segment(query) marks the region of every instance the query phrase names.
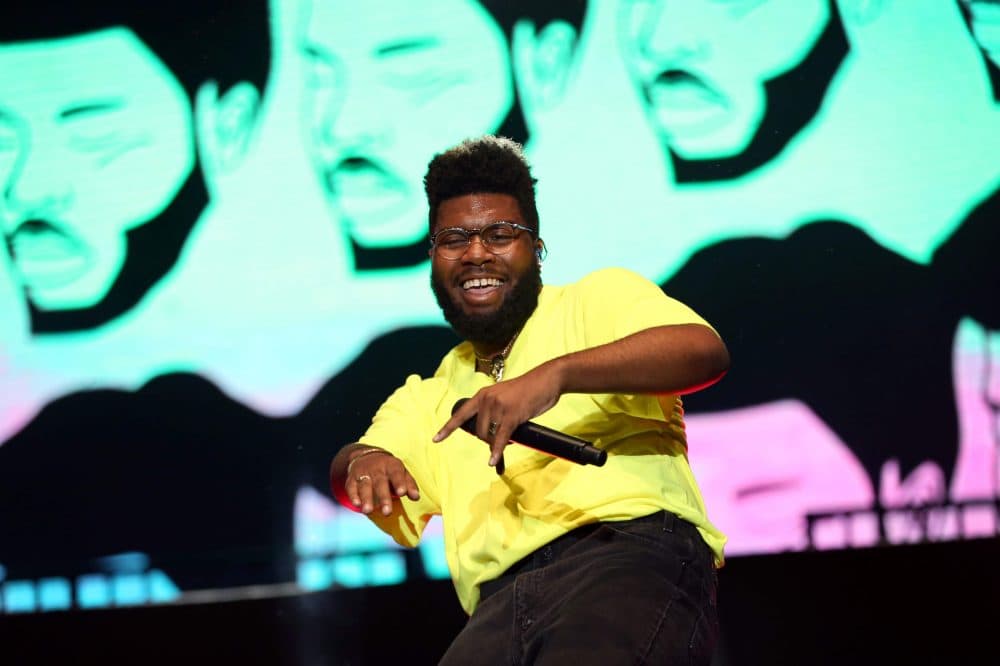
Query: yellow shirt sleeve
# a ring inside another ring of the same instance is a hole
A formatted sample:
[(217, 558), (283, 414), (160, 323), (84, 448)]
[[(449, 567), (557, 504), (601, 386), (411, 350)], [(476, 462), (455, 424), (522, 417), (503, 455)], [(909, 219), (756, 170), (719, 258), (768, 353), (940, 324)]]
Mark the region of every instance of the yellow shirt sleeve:
[(439, 487), (436, 481), (437, 458), (438, 450), (431, 438), (436, 431), (433, 420), (433, 410), (428, 409), (428, 400), (433, 398), (433, 393), (442, 389), (440, 380), (423, 380), (416, 375), (410, 375), (404, 384), (389, 397), (378, 410), (371, 425), (359, 441), (364, 444), (385, 449), (401, 460), (416, 482), (420, 492), (420, 500), (413, 501), (405, 497), (398, 499), (394, 504), (394, 512), (389, 516), (383, 516), (378, 511), (368, 514), (370, 518), (399, 544), (408, 547), (416, 546), (427, 523), (433, 515), (441, 513)]
[(586, 333), (586, 346), (595, 346), (616, 340), (646, 329), (664, 325), (697, 324), (712, 327), (692, 309), (683, 303), (666, 295), (659, 286), (633, 271), (621, 268), (608, 268), (591, 273), (577, 283), (577, 307), (582, 314), (583, 325), (580, 329)]

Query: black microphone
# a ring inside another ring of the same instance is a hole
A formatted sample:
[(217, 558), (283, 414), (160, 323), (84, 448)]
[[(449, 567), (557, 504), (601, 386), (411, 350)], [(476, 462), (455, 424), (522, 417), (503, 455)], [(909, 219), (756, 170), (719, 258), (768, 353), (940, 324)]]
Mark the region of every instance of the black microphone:
[[(529, 421), (516, 427), (511, 436), (511, 441), (579, 464), (589, 464), (602, 467), (607, 459), (607, 453), (584, 440), (558, 431), (536, 423)], [(476, 415), (461, 424), (462, 429), (471, 434), (476, 435)], [(464, 398), (457, 401), (452, 409), (452, 415), (468, 400)], [(502, 473), (502, 459), (498, 465), (498, 473)]]

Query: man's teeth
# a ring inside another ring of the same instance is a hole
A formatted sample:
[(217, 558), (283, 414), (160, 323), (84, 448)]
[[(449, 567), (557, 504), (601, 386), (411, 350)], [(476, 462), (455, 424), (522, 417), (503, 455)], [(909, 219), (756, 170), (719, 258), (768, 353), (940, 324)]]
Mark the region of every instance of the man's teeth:
[(473, 288), (494, 287), (498, 287), (502, 284), (502, 280), (495, 278), (476, 278), (474, 279), (467, 280), (462, 283), (462, 288), (467, 290)]

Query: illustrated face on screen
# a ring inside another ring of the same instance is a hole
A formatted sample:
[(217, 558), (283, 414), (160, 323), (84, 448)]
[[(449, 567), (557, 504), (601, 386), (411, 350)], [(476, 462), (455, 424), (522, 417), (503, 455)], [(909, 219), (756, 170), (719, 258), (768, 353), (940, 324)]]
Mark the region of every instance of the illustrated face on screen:
[(980, 46), (994, 64), (1000, 67), (1000, 0), (965, 0), (971, 15), (971, 25), (974, 37)]
[(195, 165), (190, 104), (184, 90), (156, 56), (128, 29), (115, 28), (62, 39), (0, 45), (0, 181), (3, 187), (0, 203), (0, 222), (16, 274), (32, 303), (40, 310), (86, 308), (100, 301), (108, 292), (122, 268), (126, 252), (126, 231), (157, 216), (170, 202)]
[[(799, 66), (812, 54), (832, 19), (829, 0), (620, 0), (619, 33), (623, 53), (655, 132), (677, 160), (707, 160), (732, 158), (749, 150), (762, 132), (763, 121), (773, 103), (771, 83)], [(814, 92), (802, 89), (800, 103), (810, 106)], [(791, 126), (781, 128), (794, 134), (800, 127)]]
[(1000, 102), (1000, 0), (961, 0), (965, 9), (970, 31), (985, 58), (993, 90), (994, 99)]
[(300, 44), (308, 69), (304, 102), (310, 150), (325, 193), (355, 242), (367, 247), (384, 247), (411, 243), (426, 236), (427, 226), (422, 180), (430, 156), (466, 137), (490, 132), (499, 126), (512, 104), (513, 96), (506, 39), (489, 14), (477, 2), (458, 0), (424, 3), (399, 0), (336, 2), (316, 0), (306, 21)]

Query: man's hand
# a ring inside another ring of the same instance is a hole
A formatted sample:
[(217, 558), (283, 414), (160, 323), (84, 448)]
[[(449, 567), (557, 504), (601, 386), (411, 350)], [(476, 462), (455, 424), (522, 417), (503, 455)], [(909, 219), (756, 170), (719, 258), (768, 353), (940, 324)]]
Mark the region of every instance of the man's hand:
[(372, 513), (377, 505), (385, 517), (392, 513), (394, 500), (405, 496), (412, 500), (420, 499), (418, 485), (400, 460), (386, 451), (373, 447), (352, 446), (336, 456), (331, 465), (331, 484), (335, 496), (343, 502), (344, 497), (357, 509), (366, 515)]
[(725, 373), (729, 365), (729, 356), (724, 344), (711, 328), (698, 324), (681, 324), (654, 327), (627, 336), (616, 341), (564, 355), (548, 361), (522, 376), (482, 389), (459, 408), (432, 440), (439, 442), (473, 416), (477, 417), (477, 436), (491, 446), (490, 465), (496, 465), (515, 428), (553, 407), (563, 393), (684, 394), (709, 386)]
[(476, 416), (476, 435), (490, 446), (489, 466), (496, 466), (516, 427), (554, 407), (561, 394), (561, 382), (557, 367), (554, 363), (546, 363), (519, 377), (481, 389), (458, 409), (432, 440), (439, 443), (470, 418)]

